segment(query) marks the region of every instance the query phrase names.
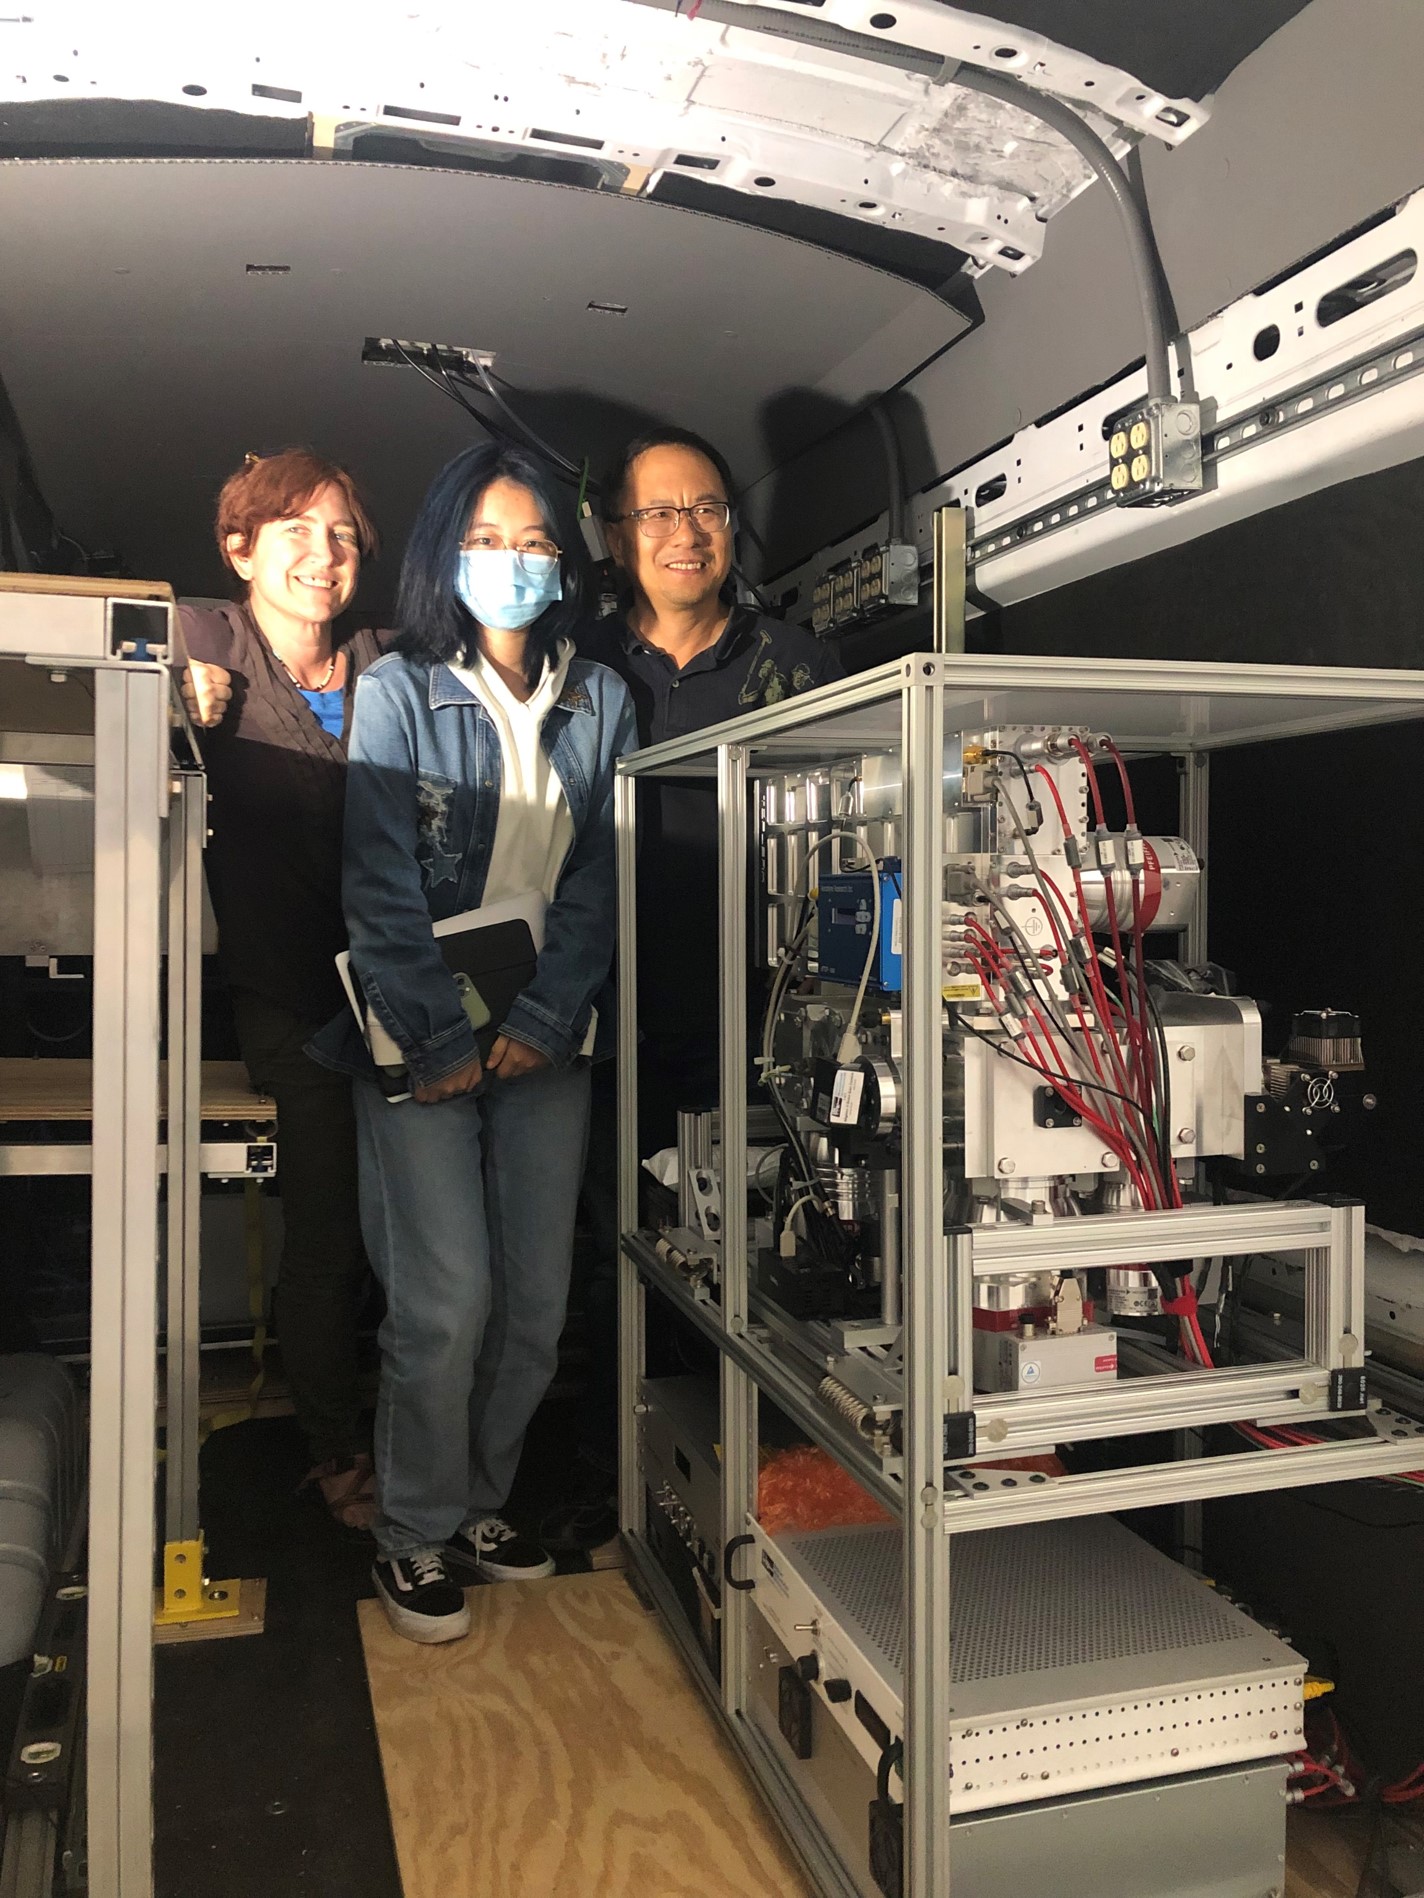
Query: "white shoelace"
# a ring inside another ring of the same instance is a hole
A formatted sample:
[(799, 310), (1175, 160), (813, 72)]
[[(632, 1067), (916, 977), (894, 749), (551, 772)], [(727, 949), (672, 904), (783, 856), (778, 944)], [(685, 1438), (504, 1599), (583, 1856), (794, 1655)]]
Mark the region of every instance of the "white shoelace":
[(496, 1516), (488, 1516), (479, 1520), (474, 1527), (474, 1538), (476, 1542), (487, 1547), (495, 1547), (516, 1539), (517, 1531), (505, 1520)]
[(447, 1578), (443, 1558), (436, 1552), (426, 1552), (410, 1556), (406, 1559), (416, 1588), (445, 1582)]

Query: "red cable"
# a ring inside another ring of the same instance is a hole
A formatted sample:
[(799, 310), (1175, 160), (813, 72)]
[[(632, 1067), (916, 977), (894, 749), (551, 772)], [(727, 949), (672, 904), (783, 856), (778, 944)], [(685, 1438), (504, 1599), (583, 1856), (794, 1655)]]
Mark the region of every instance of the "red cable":
[(1121, 782), (1129, 828), (1138, 829), (1134, 802), (1130, 779), (1125, 761), (1117, 745), (1110, 738), (1105, 741), (1107, 750), (1113, 759), (1118, 771)]
[[(1051, 1027), (1032, 998), (1024, 998), (1049, 1049), (1047, 1060), (1034, 1033), (1025, 1030), (1024, 1039), (1036, 1057), (1031, 1063), (1058, 1091), (1069, 1107), (1097, 1130), (1123, 1163), (1146, 1204), (1148, 1195), (1138, 1162), (1125, 1135), (1120, 1128), (1110, 1125), (1087, 1104), (1079, 1093), (1063, 1077), (1066, 1061), (1058, 1058), (1058, 1045)], [(975, 917), (968, 922), (981, 940), (981, 946), (1001, 968), (1007, 967), (1004, 953)], [(985, 986), (990, 1004), (1001, 1018), (1005, 1012), (993, 995), (989, 973), (971, 949), (969, 957)]]
[[(1116, 962), (1116, 972), (1134, 1057), (1140, 1062), (1142, 1052), (1140, 1044), (1143, 1029), (1141, 1023), (1134, 1023), (1131, 1003), (1128, 992), (1126, 967), (1124, 958), (1112, 875), (1099, 860), (1099, 867), (1103, 876), (1105, 901)], [(1092, 798), (1099, 832), (1106, 834), (1104, 810), (1094, 762), (1081, 738), (1073, 736), (1070, 741), (1082, 761)]]
[[(1105, 987), (1095, 957), (1090, 953), (1087, 959), (1087, 974), (1102, 1020), (1103, 1030), (1124, 1090), (1129, 1092), (1115, 1038), (1110, 1032), (1111, 1022)], [(1072, 831), (1063, 801), (1053, 776), (1040, 764), (1033, 768), (1047, 785), (1057, 811), (1065, 845), (1077, 851), (1077, 841)], [(1079, 864), (1069, 861), (1084, 938), (1090, 950), (1092, 945), (1092, 928)]]

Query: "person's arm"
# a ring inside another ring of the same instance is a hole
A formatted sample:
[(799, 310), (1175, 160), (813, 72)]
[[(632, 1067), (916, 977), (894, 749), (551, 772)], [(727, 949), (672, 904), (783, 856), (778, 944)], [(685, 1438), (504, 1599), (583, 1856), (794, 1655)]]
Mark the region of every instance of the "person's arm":
[(190, 660), (179, 676), (180, 691), (190, 719), (199, 728), (208, 729), (218, 726), (225, 716), (232, 698), (231, 675), (225, 668), (196, 660)]
[(210, 729), (219, 725), (226, 714), (232, 697), (231, 673), (224, 662), (229, 657), (230, 631), (220, 620), (220, 631), (211, 624), (214, 615), (181, 606), (178, 610), (183, 651), (187, 662), (179, 670), (178, 683), (185, 707), (192, 722), (200, 728)]
[(638, 745), (636, 723), (631, 701), (621, 681), (609, 686), (614, 698), (614, 731), (591, 794), (589, 809), (563, 871), (545, 919), (545, 939), (533, 981), (519, 994), (503, 1024), (505, 1036), (535, 1049), (557, 1067), (567, 1066), (577, 1055), (586, 1036), (591, 1006), (611, 967), (616, 938), (616, 880), (614, 810), (615, 763)]
[(480, 1076), (475, 1034), (436, 942), (418, 864), (417, 768), (413, 730), (398, 692), (378, 673), (362, 677), (357, 686), (349, 754), (343, 853), (343, 899), (352, 963), (369, 1006), (400, 1048), (418, 1098), (436, 1098), (474, 1086)]

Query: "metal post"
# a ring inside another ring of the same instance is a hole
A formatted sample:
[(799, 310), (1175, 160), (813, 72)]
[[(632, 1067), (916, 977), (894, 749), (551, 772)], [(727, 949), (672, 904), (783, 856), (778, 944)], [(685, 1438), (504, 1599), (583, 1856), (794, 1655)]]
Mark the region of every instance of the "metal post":
[(1306, 1251), (1303, 1347), (1305, 1357), (1315, 1364), (1331, 1370), (1358, 1366), (1364, 1363), (1364, 1281), (1365, 1209), (1361, 1202), (1348, 1201), (1330, 1206), (1331, 1231), (1328, 1245)]
[(152, 1569), (155, 1534), (156, 1257), (158, 1248), (160, 967), (163, 878), (161, 847), (168, 792), (168, 675), (161, 669), (99, 667), (95, 673), (95, 801), (91, 1362), (91, 1469), (88, 1608), (87, 1801), (90, 1890), (99, 1898), (152, 1898)]
[(176, 797), (168, 834), (168, 908), (167, 925), (168, 1023), (167, 1099), (168, 1203), (166, 1403), (166, 1542), (192, 1542), (200, 1536), (198, 1489), (199, 1314), (198, 1299), (200, 1092), (201, 888), (189, 865), (190, 849), (201, 859), (205, 794), (203, 777), (185, 773), (175, 779)]
[(241, 1605), (240, 1581), (208, 1582), (199, 1501), (200, 1398), (201, 984), (203, 898), (202, 855), (206, 834), (206, 785), (202, 772), (189, 770), (172, 776), (173, 802), (167, 834), (167, 1157), (166, 1512), (162, 1597), (154, 1618), (157, 1626), (191, 1625), (237, 1618)]
[(966, 606), (967, 572), (966, 522), (964, 509), (951, 503), (936, 509), (933, 519), (933, 619), (935, 652), (942, 654), (963, 654), (966, 649)]
[[(917, 1898), (947, 1898), (950, 1891), (948, 1781), (950, 1756), (949, 1547), (943, 1509), (944, 1421), (950, 1365), (950, 1324), (946, 1256), (958, 1288), (972, 1271), (972, 1235), (956, 1233), (947, 1244), (943, 1229), (941, 919), (944, 816), (942, 800), (943, 696), (935, 663), (920, 660), (903, 694), (903, 782), (905, 791), (904, 912), (904, 1124), (907, 1130), (904, 1177), (903, 1305), (906, 1330), (904, 1440), (904, 1759), (906, 1890)], [(954, 1388), (952, 1408), (969, 1408), (962, 1377)]]
[[(615, 780), (615, 842), (618, 889), (617, 908), (618, 1009), (617, 1042), (618, 1136), (618, 1227), (620, 1238), (638, 1226), (637, 927), (636, 855), (637, 851), (637, 779), (620, 770)], [(620, 1243), (617, 1266), (618, 1282), (619, 1521), (623, 1533), (641, 1533), (644, 1526), (643, 1488), (638, 1475), (638, 1450), (634, 1420), (642, 1368), (642, 1303), (637, 1271)]]
[(1179, 823), (1181, 835), (1196, 855), (1201, 866), (1192, 916), (1183, 935), (1183, 952), (1188, 965), (1197, 965), (1206, 961), (1208, 954), (1208, 875), (1210, 757), (1206, 752), (1192, 752), (1179, 760)]
[[(747, 1241), (747, 911), (748, 843), (747, 752), (743, 746), (722, 746), (718, 751), (720, 926), (720, 1116), (723, 1225), (721, 1295), (724, 1327), (735, 1336), (745, 1336), (749, 1313)], [(745, 1531), (745, 1518), (754, 1501), (755, 1386), (733, 1357), (722, 1353), (723, 1547)], [(743, 1594), (724, 1590), (722, 1609), (723, 1706), (730, 1717), (740, 1713), (746, 1696), (747, 1624)]]

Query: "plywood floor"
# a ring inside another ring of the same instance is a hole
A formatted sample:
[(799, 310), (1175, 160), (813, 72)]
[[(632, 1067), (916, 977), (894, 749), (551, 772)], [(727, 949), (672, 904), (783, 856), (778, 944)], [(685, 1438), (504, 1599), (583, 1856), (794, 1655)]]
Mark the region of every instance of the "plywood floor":
[[(359, 1603), (361, 1629), (405, 1898), (795, 1898), (814, 1898), (739, 1761), (709, 1714), (657, 1618), (645, 1612), (619, 1572), (606, 1572), (470, 1591), (473, 1630), (463, 1643), (423, 1649), (393, 1636), (376, 1601)], [(1369, 1813), (1291, 1812), (1286, 1898), (1354, 1898), (1369, 1838)]]
[(1356, 1898), (1374, 1823), (1372, 1811), (1335, 1810), (1314, 1812), (1305, 1807), (1292, 1810), (1288, 1816), (1288, 1853), (1285, 1898)]
[(656, 1616), (644, 1612), (620, 1573), (608, 1572), (472, 1590), (472, 1632), (463, 1642), (424, 1649), (393, 1636), (376, 1601), (360, 1603), (361, 1628), (405, 1898), (762, 1898), (813, 1898), (753, 1786), (701, 1700)]

